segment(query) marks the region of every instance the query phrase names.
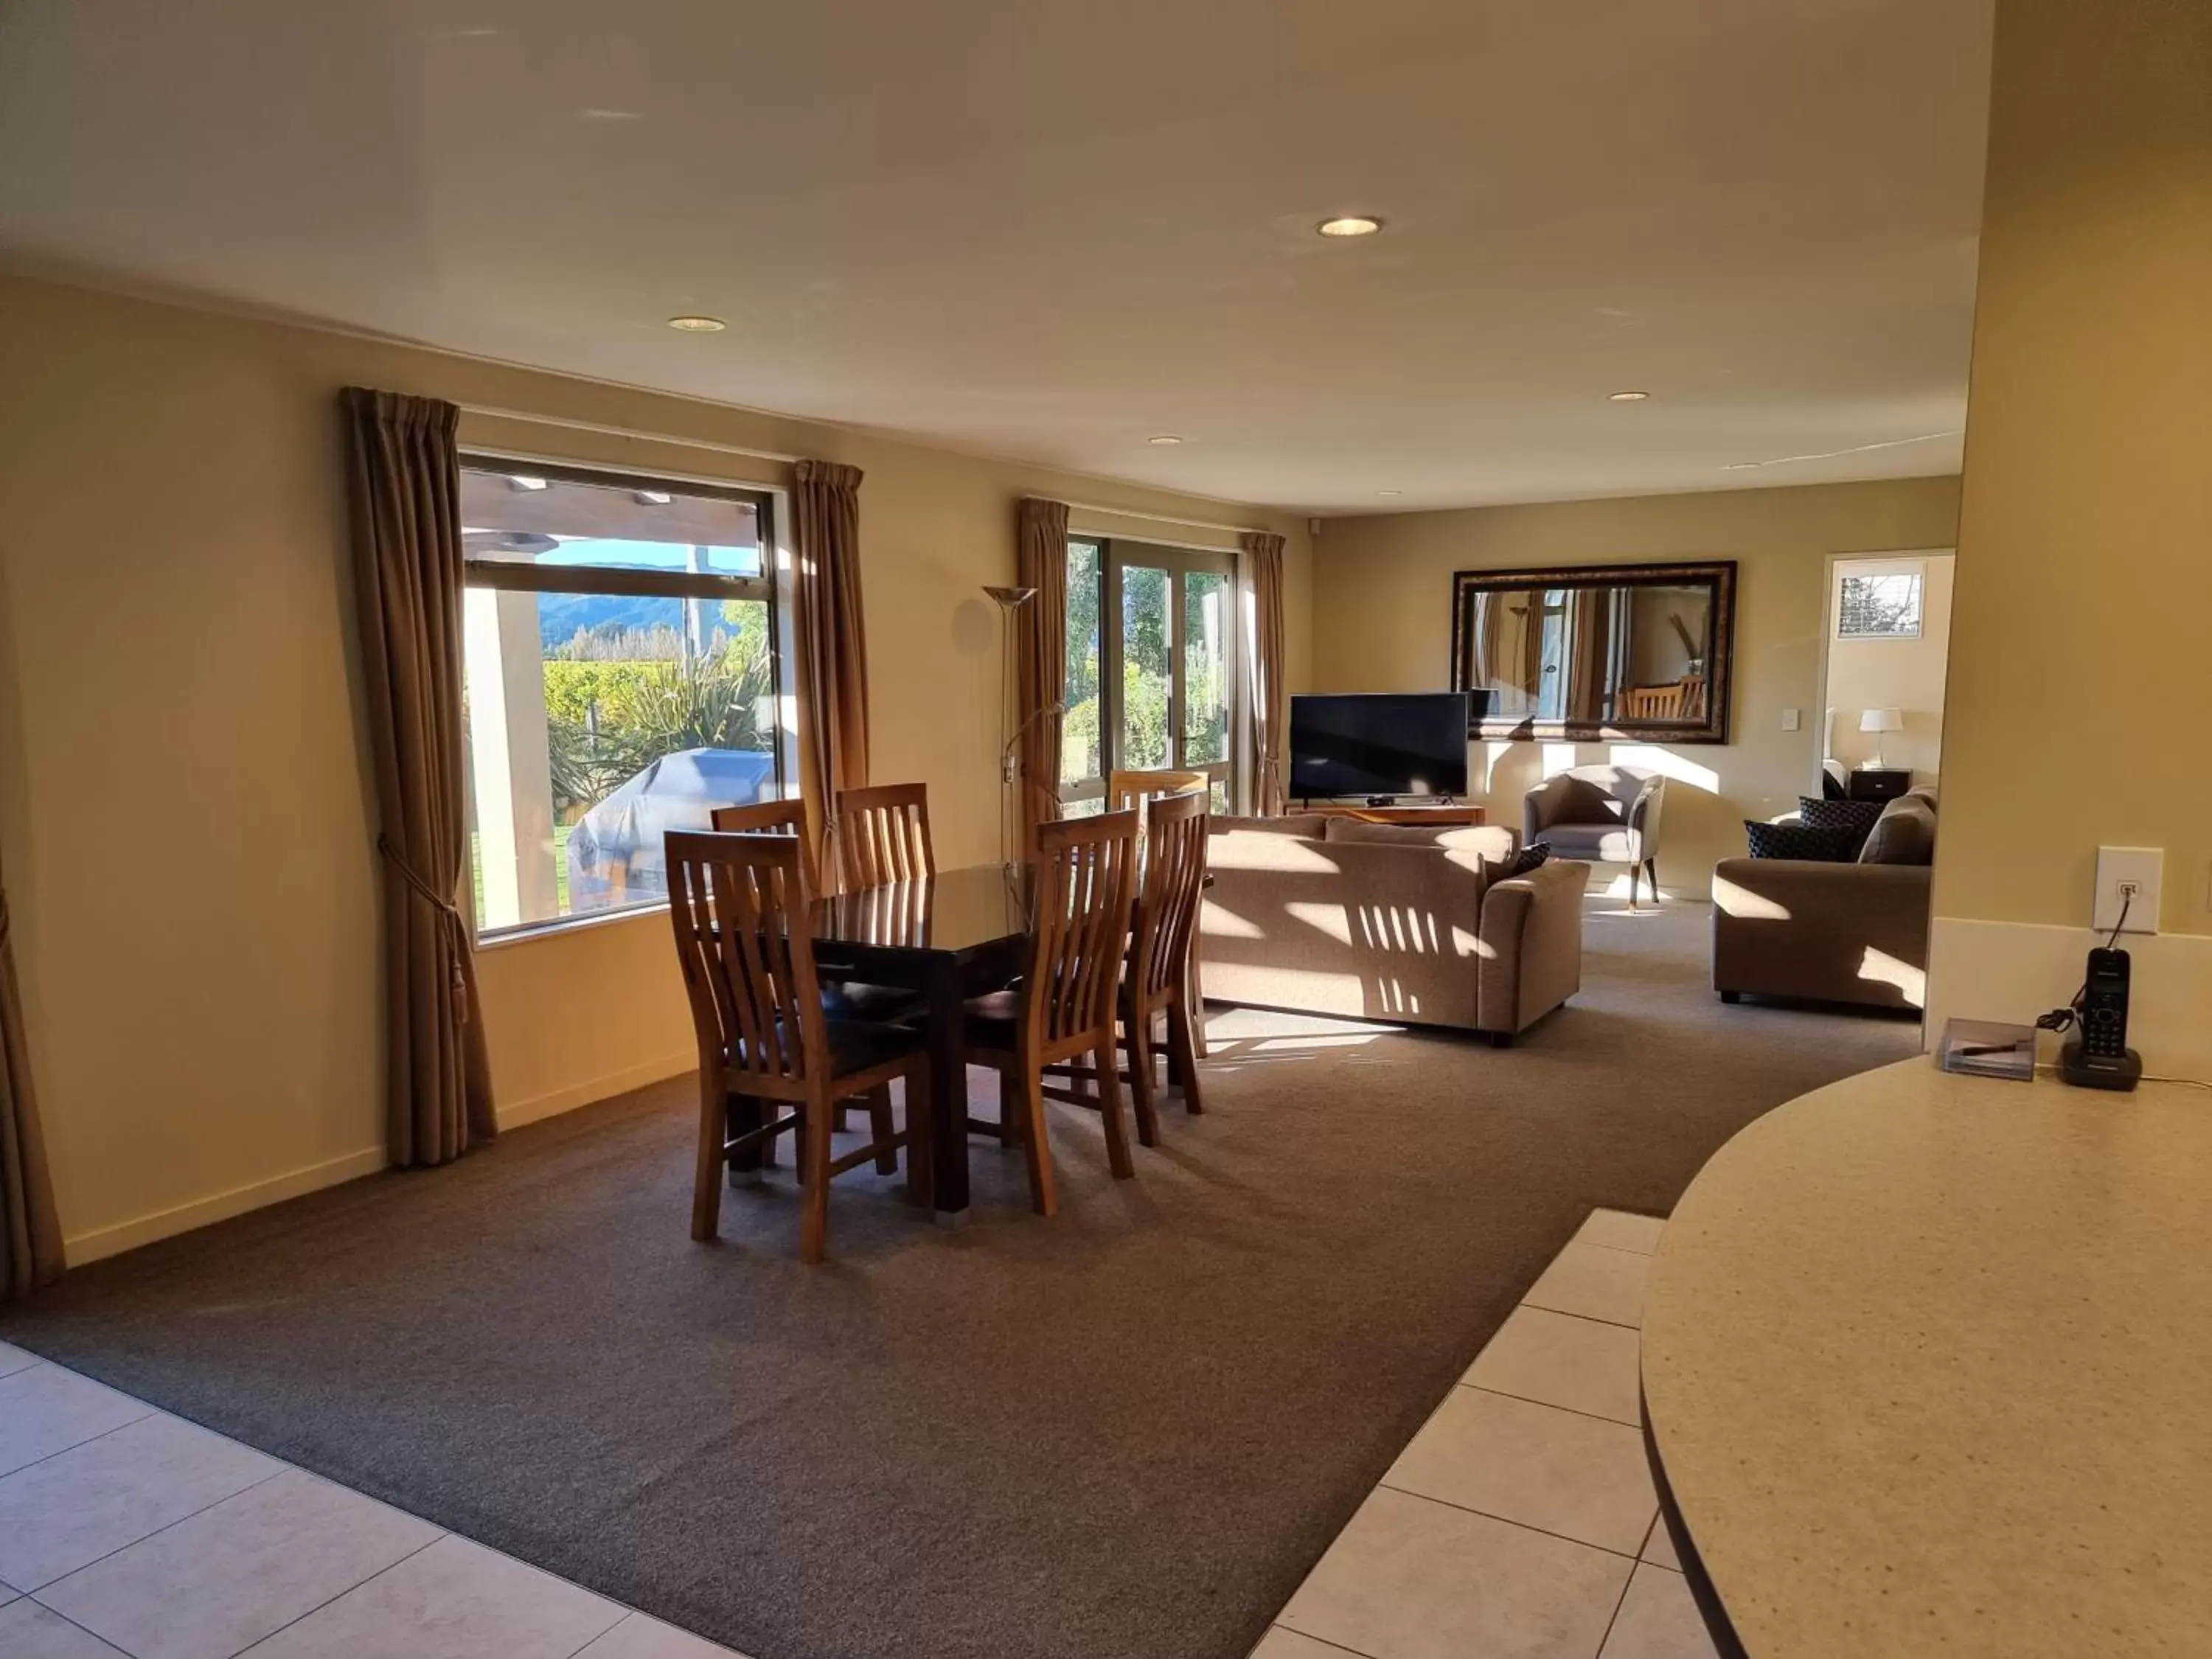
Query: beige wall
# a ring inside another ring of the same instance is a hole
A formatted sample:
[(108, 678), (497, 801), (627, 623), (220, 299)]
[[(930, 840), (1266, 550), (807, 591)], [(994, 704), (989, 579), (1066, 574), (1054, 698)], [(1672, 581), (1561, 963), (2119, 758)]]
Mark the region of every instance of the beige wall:
[[(877, 776), (928, 781), (939, 854), (949, 863), (996, 857), (998, 624), (979, 586), (1012, 579), (1012, 500), (1030, 492), (1224, 522), (1269, 522), (1287, 534), (1289, 680), (1304, 685), (1310, 565), (1304, 521), (378, 342), (0, 277), (0, 835), (63, 1223), (80, 1260), (380, 1165), (380, 1095), (370, 794), (362, 755), (334, 394), (349, 382), (849, 462), (863, 466), (863, 560)], [(660, 914), (488, 951), (482, 970), (496, 1091), (508, 1121), (563, 1108), (689, 1066), (691, 1040)], [(783, 469), (696, 449), (471, 419), (464, 437), (540, 453), (775, 484)], [(1082, 514), (1078, 525), (1222, 545), (1234, 539)]]
[(2079, 981), (2100, 843), (2160, 847), (2166, 850), (2162, 939), (2130, 941), (2136, 954), (2135, 1042), (2149, 1068), (2212, 1078), (2212, 745), (2206, 644), (2212, 629), (2212, 11), (2197, 0), (1999, 0), (1948, 707), (1945, 811), (1936, 872), (1930, 1014), (2021, 1019), (2066, 1000)]
[[(1836, 711), (1832, 754), (1848, 768), (1883, 759), (1890, 767), (1910, 769), (1917, 785), (1939, 783), (1948, 655), (1952, 617), (1954, 557), (1932, 555), (1907, 562), (1836, 560), (1832, 564), (1827, 602), (1827, 667), (1824, 708)], [(1906, 568), (1923, 573), (1922, 631), (1917, 637), (1844, 640), (1833, 636), (1840, 585), (1849, 573), (1880, 574)], [(1859, 730), (1861, 715), (1870, 708), (1898, 707), (1905, 729), (1880, 737)]]
[[(1698, 494), (1330, 520), (1314, 546), (1314, 689), (1342, 691), (1442, 689), (1449, 684), (1452, 573), (1462, 568), (1728, 557), (1740, 562), (1733, 739), (1728, 745), (1576, 745), (1577, 764), (1614, 759), (1662, 767), (1672, 775), (1659, 865), (1664, 890), (1700, 897), (1709, 894), (1711, 865), (1744, 850), (1743, 820), (1790, 811), (1818, 777), (1824, 581), (1828, 554), (1948, 546), (1956, 526), (1957, 480), (1930, 479)], [(1519, 828), (1522, 795), (1545, 775), (1542, 745), (1478, 745), (1471, 774), (1498, 821)], [(1799, 710), (1800, 730), (1783, 731), (1784, 709)]]
[(2206, 671), (2212, 620), (2212, 9), (2173, 0), (2113, 0), (2090, 9), (2048, 0), (2003, 0), (1998, 13), (1991, 137), (1968, 425), (1950, 712), (1953, 750), (1937, 905), (1942, 914), (2051, 923), (2087, 921), (2099, 842), (2165, 847), (2168, 858), (2164, 926), (2204, 933), (2212, 855), (2212, 681)]

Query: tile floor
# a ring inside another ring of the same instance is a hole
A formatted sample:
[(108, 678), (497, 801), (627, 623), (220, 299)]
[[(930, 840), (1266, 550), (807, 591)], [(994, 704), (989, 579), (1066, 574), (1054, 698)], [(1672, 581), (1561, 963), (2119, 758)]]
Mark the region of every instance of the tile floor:
[(1638, 1331), (1644, 1285), (1663, 1223), (1653, 1218), (1598, 1210), (1553, 1261), (1286, 1604), (1253, 1659), (1714, 1659), (1711, 1646), (1658, 1516), (1639, 1428)]
[(247, 1652), (261, 1659), (731, 1659), (727, 1650), (157, 1409), (21, 1350), (0, 1343), (0, 1656), (11, 1659), (222, 1659)]
[[(0, 1655), (10, 1659), (729, 1659), (729, 1651), (0, 1342)], [(1713, 1659), (1657, 1514), (1638, 1428), (1637, 1321), (1659, 1220), (1600, 1210), (1554, 1260), (1284, 1607), (1252, 1659)]]

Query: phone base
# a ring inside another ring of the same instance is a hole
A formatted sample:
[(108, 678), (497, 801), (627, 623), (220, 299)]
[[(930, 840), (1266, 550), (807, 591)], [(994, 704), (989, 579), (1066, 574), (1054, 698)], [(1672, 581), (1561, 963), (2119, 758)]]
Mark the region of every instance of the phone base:
[(2124, 1049), (2120, 1057), (2090, 1057), (2079, 1041), (2066, 1043), (2062, 1049), (2057, 1071), (2061, 1080), (2075, 1086), (2116, 1091), (2132, 1091), (2136, 1088), (2142, 1070), (2139, 1054), (2131, 1048)]

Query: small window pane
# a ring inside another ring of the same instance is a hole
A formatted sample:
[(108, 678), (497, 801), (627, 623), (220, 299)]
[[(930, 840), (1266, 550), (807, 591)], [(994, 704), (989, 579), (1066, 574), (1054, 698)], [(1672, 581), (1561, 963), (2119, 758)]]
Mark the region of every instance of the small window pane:
[(1169, 634), (1169, 574), (1164, 568), (1128, 565), (1121, 572), (1123, 676), (1121, 765), (1126, 769), (1157, 769), (1169, 764), (1168, 716), (1170, 684)]
[(1918, 637), (1922, 631), (1923, 577), (1918, 572), (1894, 572), (1883, 574), (1847, 574), (1841, 580), (1838, 615), (1838, 638)]
[(1185, 704), (1183, 765), (1205, 766), (1228, 760), (1230, 684), (1227, 648), (1231, 584), (1226, 574), (1193, 571), (1185, 579), (1184, 642)]
[(712, 807), (776, 797), (776, 702), (768, 605), (763, 602), (467, 589), (465, 596), (464, 690), (471, 786), (471, 858), (478, 927), (495, 930), (665, 900), (663, 838), (668, 830), (708, 829)]
[(749, 576), (763, 574), (763, 560), (758, 508), (751, 502), (618, 484), (583, 483), (537, 477), (517, 465), (514, 471), (495, 471), (472, 465), (462, 472), (460, 501), (465, 555), (472, 560), (530, 564), (543, 568), (583, 567)]
[(1100, 548), (1094, 543), (1071, 542), (1068, 548), (1066, 655), (1063, 695), (1066, 704), (1062, 729), (1060, 781), (1065, 785), (1102, 776), (1100, 709)]

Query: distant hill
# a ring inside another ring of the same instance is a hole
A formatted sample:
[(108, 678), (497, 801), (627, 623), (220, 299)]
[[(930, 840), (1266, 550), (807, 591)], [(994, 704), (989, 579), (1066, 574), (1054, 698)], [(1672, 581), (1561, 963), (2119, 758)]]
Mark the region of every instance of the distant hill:
[(667, 599), (567, 593), (544, 593), (538, 596), (542, 646), (548, 650), (568, 642), (580, 631), (592, 633), (625, 629), (642, 629), (675, 622), (676, 605)]

